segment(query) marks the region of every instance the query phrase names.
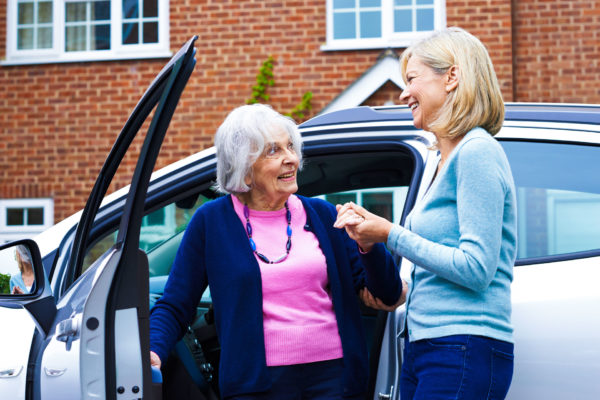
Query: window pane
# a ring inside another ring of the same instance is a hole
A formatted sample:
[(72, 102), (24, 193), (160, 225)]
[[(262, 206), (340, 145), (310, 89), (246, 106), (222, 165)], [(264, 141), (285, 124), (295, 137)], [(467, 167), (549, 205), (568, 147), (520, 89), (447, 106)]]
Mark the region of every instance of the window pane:
[(100, 1), (98, 2), (94, 2), (93, 5), (91, 19), (93, 21), (110, 20), (110, 1)]
[(37, 44), (37, 48), (40, 49), (44, 49), (51, 48), (52, 46), (52, 36), (53, 28), (51, 27), (43, 27), (38, 29)]
[(19, 28), (17, 34), (17, 46), (19, 50), (28, 50), (34, 48), (33, 37), (33, 28)]
[(43, 225), (44, 221), (43, 214), (43, 209), (42, 207), (36, 208), (28, 208), (27, 211), (27, 225)]
[(434, 1), (432, 0), (417, 0), (416, 3), (418, 5), (433, 5)]
[(110, 49), (110, 25), (93, 25), (91, 28), (91, 40), (92, 50), (105, 50)]
[(146, 43), (157, 43), (158, 41), (158, 22), (146, 22), (148, 23), (143, 23), (143, 42)]
[(66, 21), (69, 22), (86, 21), (86, 2), (70, 2), (66, 4)]
[(412, 32), (412, 10), (394, 10), (394, 32)]
[(18, 3), (18, 24), (33, 24), (34, 20), (33, 3), (30, 2), (26, 3)]
[(381, 5), (381, 0), (360, 0), (360, 7), (380, 7)]
[(355, 13), (334, 13), (334, 39), (352, 39), (356, 38)]
[(123, 24), (122, 37), (122, 44), (135, 44), (139, 43), (138, 27), (138, 23), (127, 23)]
[(430, 31), (434, 30), (434, 14), (433, 9), (417, 9), (417, 31)]
[(342, 205), (348, 202), (352, 202), (356, 203), (357, 202), (356, 195), (355, 193), (336, 193), (332, 194), (328, 194), (325, 196), (326, 200), (334, 205), (338, 204), (342, 204)]
[(334, 1), (333, 5), (334, 9), (347, 8), (354, 8), (356, 3), (355, 4), (355, 0), (334, 0)]
[(24, 225), (24, 209), (22, 208), (8, 208), (6, 209), (6, 213), (7, 225), (10, 226), (20, 226)]
[(65, 51), (86, 51), (86, 26), (68, 26), (66, 29)]
[(137, 18), (139, 17), (138, 6), (138, 0), (123, 0), (123, 18), (127, 19), (130, 18)]
[(411, 6), (412, 4), (412, 0), (395, 0), (394, 6)]
[(38, 23), (51, 23), (52, 21), (52, 3), (50, 2), (41, 2), (39, 3), (38, 4)]
[(532, 143), (502, 142), (510, 163), (517, 189), (518, 259), (600, 249), (600, 176), (597, 172), (600, 147), (545, 143)]
[(377, 11), (370, 12), (360, 12), (360, 32), (361, 30), (360, 38), (374, 38), (381, 37), (381, 12)]
[(157, 17), (158, 15), (157, 0), (144, 0), (143, 5), (143, 16), (144, 18), (151, 17)]
[(161, 208), (147, 215), (143, 218), (142, 225), (143, 226), (164, 225), (165, 223), (165, 209)]
[(385, 218), (390, 221), (394, 220), (393, 211), (393, 193), (390, 192), (384, 193), (363, 193), (362, 198), (362, 206), (372, 213)]

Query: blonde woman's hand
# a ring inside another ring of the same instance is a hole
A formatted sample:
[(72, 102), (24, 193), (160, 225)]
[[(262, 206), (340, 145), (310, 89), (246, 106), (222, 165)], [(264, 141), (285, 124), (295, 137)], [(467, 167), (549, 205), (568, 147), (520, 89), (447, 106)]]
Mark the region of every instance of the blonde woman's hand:
[(386, 242), (387, 238), (392, 227), (392, 223), (383, 218), (369, 212), (362, 207), (352, 202), (341, 205), (335, 205), (338, 212), (337, 218), (333, 226), (336, 228), (344, 228), (350, 237), (358, 243), (362, 250), (366, 252), (370, 251), (374, 244), (380, 242)]

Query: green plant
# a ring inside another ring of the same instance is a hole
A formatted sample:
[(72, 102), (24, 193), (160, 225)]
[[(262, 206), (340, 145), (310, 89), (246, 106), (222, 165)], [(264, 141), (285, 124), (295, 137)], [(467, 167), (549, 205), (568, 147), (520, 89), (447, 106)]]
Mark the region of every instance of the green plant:
[(8, 294), (10, 291), (10, 274), (0, 274), (0, 294)]
[[(255, 104), (263, 101), (268, 103), (270, 96), (265, 92), (269, 86), (274, 86), (273, 62), (276, 60), (270, 55), (267, 60), (264, 61), (256, 77), (257, 84), (252, 87), (252, 94), (250, 98), (246, 100), (246, 104)], [(313, 108), (311, 102), (313, 95), (311, 91), (308, 91), (304, 93), (299, 104), (294, 107), (291, 111), (284, 115), (294, 118), (297, 121), (305, 118), (305, 113)]]
[(291, 112), (286, 114), (286, 115), (291, 117), (297, 120), (302, 120), (305, 116), (304, 112), (311, 110), (312, 107), (311, 102), (313, 95), (311, 91), (307, 91), (303, 96), (301, 102), (296, 106), (294, 108)]
[(259, 72), (256, 77), (257, 84), (252, 87), (252, 95), (250, 99), (246, 100), (246, 104), (254, 104), (260, 102), (261, 100), (268, 101), (270, 97), (266, 92), (267, 86), (274, 86), (273, 73), (273, 64), (274, 60), (272, 56), (269, 56), (267, 60), (263, 62), (262, 66), (259, 70)]

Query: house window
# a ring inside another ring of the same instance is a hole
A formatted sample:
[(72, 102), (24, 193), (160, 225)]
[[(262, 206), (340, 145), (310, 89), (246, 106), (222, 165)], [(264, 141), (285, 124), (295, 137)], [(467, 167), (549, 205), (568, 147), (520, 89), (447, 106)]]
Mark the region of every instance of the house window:
[(39, 233), (53, 225), (54, 221), (53, 208), (53, 199), (6, 199), (0, 201), (0, 243), (18, 239), (31, 237)]
[(401, 47), (406, 47), (416, 40), (435, 30), (445, 28), (445, 0), (327, 0), (327, 44), (321, 50), (338, 50)]
[(6, 65), (59, 62), (92, 61), (119, 59), (152, 58), (170, 57), (171, 53), (169, 47), (169, 1), (147, 0), (8, 0), (7, 58), (1, 63)]

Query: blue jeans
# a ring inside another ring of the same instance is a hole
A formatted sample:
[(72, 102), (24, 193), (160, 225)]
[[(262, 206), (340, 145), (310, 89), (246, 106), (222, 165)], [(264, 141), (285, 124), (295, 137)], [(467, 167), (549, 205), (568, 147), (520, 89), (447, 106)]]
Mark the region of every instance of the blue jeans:
[(240, 395), (227, 398), (227, 400), (342, 400), (361, 399), (365, 396), (343, 397), (343, 359), (337, 359), (326, 361), (286, 366), (269, 367), (272, 379), (271, 389), (267, 392)]
[(402, 400), (439, 400), (443, 399), (464, 400), (501, 400), (505, 398), (512, 379), (514, 359), (513, 352), (514, 344), (485, 337), (470, 335), (455, 335), (451, 336), (409, 342), (406, 338), (400, 386)]

